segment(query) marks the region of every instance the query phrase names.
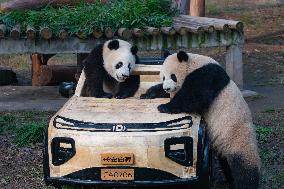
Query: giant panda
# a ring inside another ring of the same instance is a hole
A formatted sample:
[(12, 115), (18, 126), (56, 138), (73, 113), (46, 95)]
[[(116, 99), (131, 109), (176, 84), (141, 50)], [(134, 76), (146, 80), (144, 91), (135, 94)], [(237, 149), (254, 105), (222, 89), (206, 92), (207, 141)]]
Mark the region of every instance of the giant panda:
[(140, 84), (140, 77), (135, 75), (131, 75), (132, 72), (135, 66), (139, 61), (137, 54), (138, 50), (136, 46), (133, 46), (129, 43), (123, 40), (117, 39), (109, 40), (102, 44), (96, 46), (87, 57), (83, 62), (84, 70), (86, 78), (85, 84), (84, 88), (85, 92), (84, 96), (88, 96), (100, 98), (110, 98), (114, 97), (119, 99), (134, 96), (138, 89)]
[(197, 113), (202, 115), (207, 123), (207, 130), (212, 147), (217, 153), (222, 161), (221, 165), (228, 168), (226, 177), (230, 183), (232, 188), (239, 189), (257, 189), (260, 177), (260, 161), (254, 128), (252, 121), (251, 113), (240, 91), (236, 85), (216, 61), (209, 57), (180, 51), (167, 57), (163, 64), (160, 74), (163, 85), (163, 89), (167, 92), (171, 94), (172, 98), (168, 103), (159, 105), (158, 110), (162, 113), (178, 113), (182, 112), (191, 113)]

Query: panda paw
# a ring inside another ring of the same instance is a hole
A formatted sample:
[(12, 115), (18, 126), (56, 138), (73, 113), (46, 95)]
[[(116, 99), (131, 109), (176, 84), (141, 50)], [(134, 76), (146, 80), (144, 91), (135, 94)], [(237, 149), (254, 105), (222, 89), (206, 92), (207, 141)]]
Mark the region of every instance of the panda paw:
[(179, 109), (170, 107), (168, 104), (162, 104), (158, 106), (158, 110), (162, 113), (166, 113), (175, 114), (183, 112)]
[(104, 93), (101, 98), (108, 98), (110, 99), (114, 96), (110, 93)]
[(110, 93), (104, 93), (106, 92), (99, 94), (94, 94), (93, 96), (97, 98), (109, 98), (109, 99), (113, 97), (114, 96)]
[(127, 95), (116, 95), (115, 98), (118, 99), (124, 99), (128, 97)]
[(167, 104), (162, 104), (158, 106), (158, 109), (160, 113), (171, 113), (169, 108), (168, 108)]
[(150, 95), (147, 93), (143, 94), (140, 96), (140, 99), (153, 99), (156, 97), (152, 95)]

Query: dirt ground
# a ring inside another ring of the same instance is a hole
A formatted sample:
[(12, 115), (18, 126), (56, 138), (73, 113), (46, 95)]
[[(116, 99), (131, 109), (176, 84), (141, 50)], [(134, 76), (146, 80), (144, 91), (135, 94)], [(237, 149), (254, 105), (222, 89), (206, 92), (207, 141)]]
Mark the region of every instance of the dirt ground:
[[(284, 142), (283, 138), (284, 134), (284, 107), (282, 98), (284, 98), (284, 5), (277, 4), (282, 1), (272, 0), (254, 0), (250, 1), (240, 0), (213, 0), (207, 1), (206, 12), (208, 17), (214, 17), (240, 20), (245, 23), (245, 30), (246, 42), (243, 53), (244, 59), (244, 72), (245, 88), (257, 91), (261, 94), (248, 100), (253, 113), (253, 118), (256, 128), (262, 163), (262, 172), (261, 189), (284, 189)], [(0, 165), (0, 188), (8, 189), (21, 188), (47, 188), (43, 182), (42, 171), (42, 143), (20, 147), (13, 143), (13, 129), (9, 132), (0, 132)], [(30, 60), (28, 55), (21, 55), (17, 56), (0, 56), (0, 66), (13, 68), (20, 80), (20, 85), (30, 85)], [(19, 124), (23, 123), (35, 117), (41, 119), (47, 123), (53, 112), (33, 113), (9, 113), (5, 112), (0, 114), (0, 130), (6, 123), (10, 122), (14, 119), (19, 120)], [(224, 64), (224, 55), (225, 49), (221, 48), (208, 50), (196, 49), (191, 51), (212, 56)], [(61, 64), (66, 63), (65, 59), (70, 64), (75, 64), (75, 55), (67, 55), (57, 57), (52, 59), (52, 64)], [(24, 101), (28, 100), (24, 96), (20, 98)], [(59, 99), (51, 96), (50, 98)], [(26, 106), (23, 102), (22, 106)]]

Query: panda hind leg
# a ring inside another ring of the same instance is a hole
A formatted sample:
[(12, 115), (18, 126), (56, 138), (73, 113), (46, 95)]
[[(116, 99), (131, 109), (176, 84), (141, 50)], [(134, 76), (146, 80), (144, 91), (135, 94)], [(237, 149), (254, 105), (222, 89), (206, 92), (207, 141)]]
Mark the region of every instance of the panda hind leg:
[(220, 163), (226, 178), (232, 189), (257, 189), (258, 187), (260, 177), (259, 168), (256, 166), (252, 166), (247, 164), (245, 159), (240, 156), (236, 154), (234, 155), (230, 155), (225, 158), (219, 158)]
[(118, 93), (115, 96), (115, 98), (120, 99), (124, 99), (129, 97), (133, 97), (139, 88), (140, 84), (140, 76), (138, 75), (132, 75), (124, 82), (119, 84), (119, 89)]

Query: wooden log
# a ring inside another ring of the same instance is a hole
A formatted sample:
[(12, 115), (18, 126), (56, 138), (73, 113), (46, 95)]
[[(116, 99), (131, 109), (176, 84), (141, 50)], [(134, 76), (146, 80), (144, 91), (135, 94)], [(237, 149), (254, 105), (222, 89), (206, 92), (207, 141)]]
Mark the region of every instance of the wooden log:
[(36, 33), (35, 29), (31, 26), (27, 26), (26, 33), (27, 38), (31, 40), (34, 39), (35, 39), (36, 35)]
[(154, 36), (156, 36), (160, 34), (160, 30), (158, 28), (150, 27), (146, 27), (145, 30), (146, 32)]
[(93, 30), (93, 34), (94, 38), (96, 38), (97, 39), (102, 37), (103, 36), (103, 32), (98, 30)]
[(132, 36), (132, 34), (130, 30), (126, 28), (119, 28), (118, 31), (118, 36), (119, 36), (125, 39), (130, 39)]
[(172, 27), (162, 27), (161, 30), (164, 34), (170, 35), (174, 35), (176, 32), (176, 30)]
[(21, 30), (20, 29), (20, 25), (18, 24), (16, 25), (12, 28), (12, 29), (10, 33), (10, 36), (11, 38), (16, 40), (20, 38)]
[(185, 35), (190, 31), (188, 29), (183, 26), (179, 25), (174, 25), (175, 30), (181, 35)]
[(57, 85), (61, 83), (62, 82), (74, 82), (76, 81), (75, 77), (76, 71), (77, 70), (76, 66), (57, 65), (42, 65), (41, 68), (41, 73), (39, 79), (39, 84), (40, 86), (53, 85)]
[[(204, 31), (211, 33), (212, 33), (216, 30), (215, 29), (214, 25), (210, 25), (206, 23), (202, 23), (191, 21), (189, 21), (183, 18), (177, 17), (175, 19), (174, 17), (174, 22), (176, 23), (190, 27), (201, 27), (205, 30)], [(223, 27), (222, 28), (223, 30)]]
[(107, 28), (106, 28), (104, 33), (107, 38), (113, 38), (114, 37), (114, 33), (116, 33), (109, 27)]
[(132, 31), (132, 34), (137, 37), (142, 37), (144, 34), (143, 30), (142, 30), (138, 28), (134, 28)]
[(184, 15), (180, 15), (179, 17), (187, 20), (191, 22), (195, 22), (199, 23), (215, 25), (214, 26), (217, 30), (217, 26), (219, 30), (223, 28), (221, 27), (224, 25), (226, 25), (228, 29), (235, 29), (239, 31), (243, 31), (244, 26), (242, 22), (238, 21), (222, 19), (213, 18), (203, 17), (199, 17)]
[(79, 39), (87, 39), (88, 37), (86, 33), (82, 32), (77, 32), (76, 35)]
[(48, 40), (52, 38), (52, 31), (47, 27), (42, 27), (40, 30), (40, 35), (43, 39)]
[[(183, 24), (189, 26), (200, 26), (204, 28), (207, 32), (211, 33), (216, 29), (217, 30), (225, 32), (229, 32), (230, 30), (229, 25), (223, 22), (211, 21), (206, 20), (202, 19), (196, 19), (194, 18), (192, 19), (188, 17), (175, 17), (174, 20), (175, 23), (178, 23)], [(214, 30), (213, 29), (214, 27)]]
[(205, 0), (190, 0), (190, 15), (193, 16), (197, 16), (201, 17), (205, 16)]
[(204, 28), (202, 26), (196, 25), (191, 25), (185, 22), (176, 22), (175, 21), (174, 26), (187, 28), (189, 32), (194, 33), (200, 33), (204, 32)]
[(69, 35), (67, 31), (63, 29), (64, 30), (60, 30), (58, 34), (58, 37), (63, 40), (68, 38)]
[[(2, 12), (13, 10), (23, 10), (39, 8), (48, 5), (56, 6), (67, 5), (74, 5), (74, 4), (82, 2), (82, 0), (41, 0), (13, 0), (11, 1), (5, 2), (0, 4), (0, 11), (4, 11)], [(83, 2), (85, 2), (92, 3), (97, 1), (95, 0), (83, 0)], [(105, 2), (108, 0), (101, 0), (101, 2)]]
[(0, 39), (5, 37), (6, 32), (7, 30), (6, 31), (6, 26), (4, 24), (0, 24)]

